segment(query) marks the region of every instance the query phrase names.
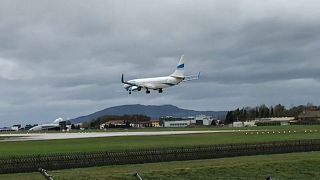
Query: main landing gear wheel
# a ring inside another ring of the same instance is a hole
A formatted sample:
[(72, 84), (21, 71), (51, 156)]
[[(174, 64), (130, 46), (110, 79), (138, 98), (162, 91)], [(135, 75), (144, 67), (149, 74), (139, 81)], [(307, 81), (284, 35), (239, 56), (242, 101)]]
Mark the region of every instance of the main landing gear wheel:
[(159, 89), (159, 93), (162, 93), (164, 91), (161, 89)]
[(150, 92), (147, 88), (146, 94), (150, 94)]
[(130, 94), (133, 92), (129, 91), (129, 95)]

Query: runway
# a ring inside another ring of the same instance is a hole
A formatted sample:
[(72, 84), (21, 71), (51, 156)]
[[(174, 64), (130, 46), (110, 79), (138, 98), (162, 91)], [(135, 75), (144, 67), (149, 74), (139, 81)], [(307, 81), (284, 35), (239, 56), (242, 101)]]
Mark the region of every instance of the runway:
[[(212, 133), (227, 133), (238, 132), (242, 130), (217, 130), (213, 131), (209, 130), (211, 131), (163, 131), (141, 132), (87, 132), (65, 133), (35, 133), (13, 134), (0, 134), (0, 141), (21, 141), (42, 140), (64, 139), (90, 138), (101, 137), (106, 137), (127, 136), (145, 136), (166, 135), (176, 135), (191, 134)], [(245, 130), (243, 131), (247, 131), (249, 130)]]

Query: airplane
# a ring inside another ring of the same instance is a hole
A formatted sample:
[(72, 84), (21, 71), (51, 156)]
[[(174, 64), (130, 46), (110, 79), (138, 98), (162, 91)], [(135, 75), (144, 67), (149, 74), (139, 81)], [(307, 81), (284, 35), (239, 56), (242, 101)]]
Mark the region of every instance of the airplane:
[(174, 86), (180, 84), (178, 83), (199, 79), (200, 75), (200, 71), (197, 75), (184, 76), (184, 55), (182, 55), (177, 66), (176, 70), (171, 75), (163, 77), (146, 78), (140, 79), (133, 79), (128, 81), (124, 81), (124, 76), (122, 73), (121, 81), (124, 85), (124, 87), (129, 93), (130, 94), (134, 91), (140, 91), (144, 88), (146, 90), (146, 94), (150, 94), (150, 90), (158, 90), (159, 93), (162, 93), (164, 88), (166, 88)]
[(38, 125), (34, 127), (33, 127), (27, 131), (35, 131), (50, 130), (56, 130), (60, 129), (60, 125), (58, 124), (40, 124), (42, 125)]
[(35, 131), (50, 130), (60, 130), (60, 127), (59, 122), (61, 122), (64, 120), (61, 118), (59, 118), (55, 120), (54, 119), (53, 123), (47, 124), (43, 124), (35, 126), (28, 130), (29, 131)]

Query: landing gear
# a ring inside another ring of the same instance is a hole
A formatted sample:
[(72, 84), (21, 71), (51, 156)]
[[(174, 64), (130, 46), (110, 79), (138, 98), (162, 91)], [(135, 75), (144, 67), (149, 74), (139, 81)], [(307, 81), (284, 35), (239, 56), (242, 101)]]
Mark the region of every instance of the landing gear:
[(161, 93), (164, 91), (161, 89), (160, 88), (158, 92)]
[(130, 94), (133, 92), (129, 91), (129, 95)]
[(150, 92), (147, 88), (146, 94), (150, 94)]

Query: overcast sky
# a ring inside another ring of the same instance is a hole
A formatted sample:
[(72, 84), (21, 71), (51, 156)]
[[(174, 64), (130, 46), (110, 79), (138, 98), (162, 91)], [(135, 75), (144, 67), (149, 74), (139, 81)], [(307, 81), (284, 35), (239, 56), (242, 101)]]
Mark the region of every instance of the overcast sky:
[[(24, 1), (0, 0), (0, 127), (5, 125), (50, 122), (59, 117), (66, 119), (88, 114), (111, 106), (127, 104), (138, 104), (153, 105), (172, 104), (183, 108), (199, 110), (230, 110), (237, 107), (254, 106), (262, 104), (273, 105), (280, 103), (289, 106), (309, 103), (320, 104), (320, 3), (315, 0), (270, 0), (266, 1), (248, 0), (227, 0), (177, 1), (173, 0), (143, 1), (120, 0), (108, 1), (89, 1), (85, 0), (63, 1), (30, 0)], [(144, 92), (128, 95), (120, 81), (121, 73), (125, 74), (125, 79), (168, 75), (173, 72), (181, 54), (185, 54), (186, 63), (185, 67), (187, 75), (201, 71), (203, 75), (200, 80), (190, 82), (165, 90), (163, 94), (152, 92), (148, 96)]]

